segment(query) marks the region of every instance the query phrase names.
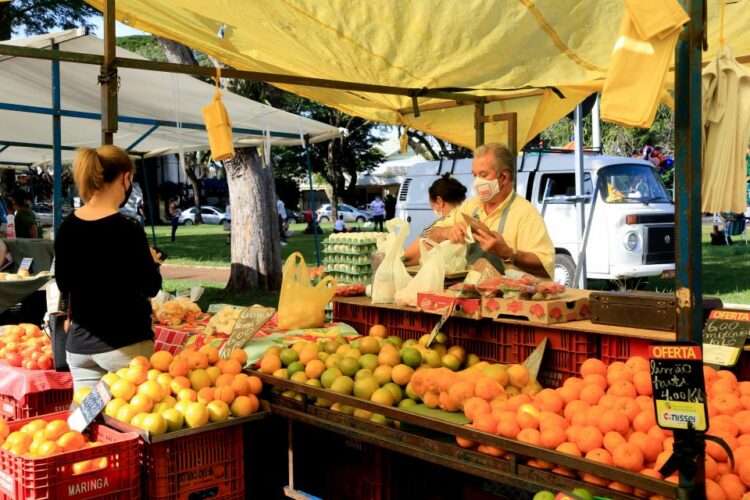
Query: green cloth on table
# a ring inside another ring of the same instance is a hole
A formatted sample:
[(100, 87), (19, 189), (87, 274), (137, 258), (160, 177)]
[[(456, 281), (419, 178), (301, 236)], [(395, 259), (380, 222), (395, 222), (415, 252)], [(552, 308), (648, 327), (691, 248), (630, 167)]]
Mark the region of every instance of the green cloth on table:
[(319, 334), (321, 338), (332, 338), (325, 335), (327, 331), (334, 329), (338, 329), (338, 336), (346, 337), (359, 335), (355, 329), (344, 323), (339, 323), (329, 328), (322, 328), (301, 330), (285, 331), (276, 332), (262, 337), (253, 337), (243, 348), (247, 355), (248, 359), (246, 366), (251, 366), (258, 363), (268, 348), (273, 346), (286, 347), (295, 338), (309, 333), (314, 334)]

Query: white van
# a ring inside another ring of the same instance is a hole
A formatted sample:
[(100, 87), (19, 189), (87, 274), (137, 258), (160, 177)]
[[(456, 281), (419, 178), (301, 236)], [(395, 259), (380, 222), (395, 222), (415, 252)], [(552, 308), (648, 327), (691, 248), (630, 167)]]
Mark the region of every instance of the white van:
[[(587, 278), (615, 280), (655, 276), (674, 269), (674, 203), (650, 162), (629, 158), (584, 154), (584, 192), (589, 196), (598, 184), (597, 200), (588, 243), (586, 264)], [(555, 281), (569, 285), (572, 281), (578, 259), (579, 245), (576, 234), (575, 205), (571, 203), (560, 203), (564, 198), (575, 194), (574, 154), (559, 152), (534, 152), (519, 156), (517, 162), (517, 192), (527, 198), (542, 213), (546, 186), (550, 186), (544, 219), (556, 250)], [(471, 159), (443, 159), (439, 161), (419, 163), (410, 167), (398, 195), (397, 215), (410, 223), (410, 242), (435, 218), (428, 197), (428, 187), (447, 171), (468, 188), (470, 194), (473, 180)], [(592, 202), (588, 200), (585, 211), (587, 222)]]

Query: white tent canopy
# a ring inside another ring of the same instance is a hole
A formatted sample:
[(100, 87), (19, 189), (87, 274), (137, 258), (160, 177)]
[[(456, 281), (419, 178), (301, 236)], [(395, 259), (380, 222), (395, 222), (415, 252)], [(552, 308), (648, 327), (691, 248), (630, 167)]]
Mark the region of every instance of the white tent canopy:
[[(120, 83), (118, 97), (119, 130), (114, 136), (115, 144), (126, 149), (153, 127), (152, 123), (126, 123), (127, 118), (173, 122), (171, 126), (161, 125), (133, 148), (134, 152), (145, 153), (145, 157), (177, 152), (181, 146), (184, 151), (209, 149), (206, 129), (177, 128), (174, 123), (203, 125), (201, 108), (213, 100), (216, 87), (186, 75), (118, 68)], [(223, 90), (222, 98), (232, 121), (236, 146), (252, 146), (264, 144), (264, 133), (271, 133), (271, 145), (300, 145), (300, 134), (307, 134), (311, 143), (328, 140), (341, 134), (339, 129), (320, 122), (280, 110)], [(0, 106), (6, 104), (52, 108), (52, 62), (43, 60), (0, 56)], [(100, 114), (100, 88), (97, 82), (100, 67), (93, 65), (62, 62), (60, 66), (61, 94), (61, 110)], [(4, 141), (52, 145), (52, 115), (0, 109), (0, 141)], [(103, 40), (88, 34), (83, 30), (71, 30), (4, 42), (9, 44), (39, 48), (46, 48), (57, 42), (60, 50), (103, 55)], [(97, 147), (101, 140), (101, 121), (64, 115), (61, 119), (63, 147)], [(11, 146), (4, 150), (0, 142), (0, 162), (19, 162), (32, 164), (52, 160), (52, 149)], [(144, 59), (138, 55), (118, 47), (117, 57)], [(72, 150), (62, 150), (63, 160), (74, 155)]]

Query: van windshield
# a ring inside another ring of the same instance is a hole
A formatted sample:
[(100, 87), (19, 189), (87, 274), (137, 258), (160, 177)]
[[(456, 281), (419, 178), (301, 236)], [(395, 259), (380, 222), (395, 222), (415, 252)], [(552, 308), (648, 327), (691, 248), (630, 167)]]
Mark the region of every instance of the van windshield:
[(600, 169), (598, 173), (600, 184), (601, 198), (608, 203), (668, 203), (672, 202), (661, 179), (656, 174), (653, 168), (645, 165), (614, 165)]

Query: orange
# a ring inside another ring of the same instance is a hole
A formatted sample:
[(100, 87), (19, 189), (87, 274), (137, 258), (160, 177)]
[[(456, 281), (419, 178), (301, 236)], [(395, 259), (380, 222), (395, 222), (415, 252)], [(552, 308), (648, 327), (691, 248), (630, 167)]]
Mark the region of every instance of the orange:
[(237, 361), (233, 359), (230, 359), (225, 361), (225, 362), (221, 369), (223, 373), (235, 375), (240, 373), (242, 370), (242, 365)]
[(473, 422), (473, 426), (478, 430), (489, 433), (495, 434), (497, 430), (498, 423), (494, 417), (489, 413), (483, 413), (478, 415), (477, 415)]
[(135, 367), (144, 367), (146, 372), (151, 368), (151, 364), (147, 358), (143, 356), (136, 356), (130, 361), (129, 366), (130, 368)]
[(214, 387), (219, 387), (227, 385), (230, 385), (232, 381), (233, 381), (235, 376), (230, 374), (220, 374), (216, 379), (214, 383)]
[(606, 408), (611, 409), (613, 408), (618, 398), (618, 397), (610, 394), (606, 394), (600, 398), (597, 404)]
[(214, 399), (222, 401), (228, 405), (230, 405), (236, 396), (235, 392), (231, 386), (223, 386), (216, 389), (214, 393)]
[[(67, 421), (61, 420), (53, 420), (48, 423), (45, 429), (44, 435), (47, 440), (55, 441), (58, 439), (64, 434), (70, 430)], [(7, 443), (11, 438), (11, 436), (16, 433), (12, 433), (6, 440)], [(32, 438), (29, 436), (29, 440)]]
[(583, 412), (579, 413), (576, 413), (570, 421), (571, 425), (578, 425), (583, 426), (587, 425), (587, 412)]
[(633, 398), (621, 397), (616, 402), (613, 409), (623, 411), (628, 417), (631, 422), (633, 421), (642, 410), (638, 404)]
[(36, 455), (40, 457), (44, 457), (54, 455), (60, 453), (64, 451), (69, 451), (62, 448), (54, 441), (44, 441), (39, 444), (37, 448)]
[[(728, 415), (732, 416), (743, 410), (743, 407), (739, 397), (732, 393), (719, 393), (713, 395), (710, 400), (709, 405), (714, 407), (720, 415)], [(720, 382), (719, 380), (714, 386)]]
[(585, 379), (585, 377), (592, 374), (596, 374), (604, 376), (607, 374), (607, 367), (600, 359), (590, 358), (583, 362), (580, 369), (581, 377)]
[[(299, 355), (299, 361), (305, 366), (308, 362), (318, 358), (319, 354), (318, 348), (314, 345), (310, 344), (303, 347)], [(238, 359), (237, 361), (244, 366), (245, 363), (242, 362)]]
[(640, 395), (636, 397), (636, 401), (640, 408), (645, 411), (645, 410), (654, 411), (654, 404), (653, 399), (649, 396)]
[(147, 396), (155, 403), (159, 402), (165, 397), (164, 391), (162, 387), (157, 381), (153, 380), (148, 380), (140, 385), (137, 390), (137, 394), (142, 394)]
[(630, 381), (622, 380), (618, 380), (610, 384), (612, 385), (610, 387), (607, 391), (607, 394), (612, 395), (618, 397), (625, 397), (634, 398), (639, 394), (634, 386)]
[(516, 439), (521, 429), (515, 420), (516, 419), (511, 420), (506, 418), (499, 418), (496, 430), (496, 434), (509, 438)]
[(636, 417), (633, 421), (633, 428), (635, 431), (639, 431), (648, 433), (650, 429), (656, 425), (656, 420), (655, 415), (653, 409), (651, 411), (647, 410), (641, 411)]
[(634, 444), (630, 443), (622, 443), (616, 447), (612, 453), (613, 460), (613, 464), (618, 467), (635, 472), (643, 469), (644, 456), (640, 448)]
[(629, 485), (622, 483), (614, 481), (614, 482), (609, 483), (608, 488), (614, 491), (622, 492), (628, 494), (632, 494), (633, 490), (633, 487)]
[(152, 367), (162, 372), (168, 372), (170, 364), (173, 360), (172, 354), (168, 351), (155, 351), (152, 355), (150, 359), (150, 363)]
[(636, 390), (639, 395), (648, 396), (652, 395), (653, 391), (650, 372), (645, 371), (634, 372), (633, 376), (632, 383)]
[(659, 455), (663, 450), (662, 444), (657, 442), (649, 437), (646, 433), (638, 431), (634, 431), (628, 439), (628, 442), (638, 447), (641, 451), (646, 462), (650, 462), (656, 460)]
[(705, 484), (706, 494), (706, 498), (713, 500), (728, 500), (721, 486), (714, 481), (707, 478)]
[[(448, 392), (449, 397), (454, 406), (462, 410), (465, 402), (474, 396), (474, 384), (467, 381), (458, 381), (451, 386)], [(481, 396), (477, 395), (488, 401), (492, 401)], [(493, 382), (498, 383), (491, 379), (486, 379)]]
[(197, 401), (197, 392), (190, 388), (181, 389), (177, 394), (176, 397), (177, 401), (182, 400)]
[(137, 413), (146, 412), (150, 412), (154, 405), (154, 401), (148, 396), (140, 393), (133, 396), (129, 403), (132, 409)]
[(745, 461), (740, 464), (738, 468), (737, 473), (742, 482), (746, 487), (750, 487), (750, 461)]
[(247, 377), (239, 377), (243, 374), (239, 374), (234, 377), (232, 381), (228, 387), (231, 387), (237, 397), (238, 396), (247, 395), (249, 392), (249, 386), (247, 381)]
[(590, 405), (596, 405), (601, 398), (605, 393), (603, 388), (596, 384), (591, 384), (583, 387), (580, 394), (580, 400), (587, 402)]
[(595, 475), (588, 473), (583, 473), (580, 478), (585, 482), (587, 482), (599, 486), (607, 486), (611, 482), (608, 480)]
[(735, 471), (739, 471), (739, 465), (744, 462), (750, 459), (750, 446), (740, 446), (736, 449), (733, 452), (735, 463)]
[(665, 451), (669, 451), (671, 452), (673, 450), (674, 438), (675, 437), (668, 436), (663, 442), (663, 447)]
[(572, 420), (573, 415), (580, 413), (584, 413), (592, 405), (586, 401), (580, 400), (574, 400), (567, 404), (564, 410), (564, 417), (570, 421)]
[(633, 356), (627, 360), (626, 363), (627, 368), (633, 373), (642, 372), (650, 372), (650, 365), (649, 361), (645, 358), (641, 356)]
[[(422, 397), (423, 402), (426, 407), (431, 408), (439, 408), (439, 395), (432, 392), (426, 392)], [(468, 419), (471, 420), (473, 419)]]
[(596, 448), (591, 450), (585, 454), (585, 458), (592, 461), (608, 465), (613, 465), (613, 460), (612, 455), (606, 450), (602, 448)]
[(247, 416), (253, 413), (253, 405), (249, 397), (250, 396), (239, 396), (234, 400), (230, 406), (231, 413), (235, 417), (242, 417)]
[(310, 379), (319, 379), (324, 371), (327, 369), (324, 363), (318, 359), (313, 360), (309, 361), (305, 367), (305, 375)]
[(74, 431), (68, 431), (57, 439), (57, 444), (64, 452), (77, 450), (84, 447), (86, 443), (84, 437), (80, 432)]
[[(740, 414), (739, 420), (743, 419), (742, 413), (746, 411), (744, 410), (732, 416), (726, 415), (718, 415), (710, 419), (709, 426), (709, 433), (712, 433), (716, 431), (720, 431), (725, 432), (735, 437), (738, 435), (740, 429), (735, 419)], [(750, 414), (750, 412), (746, 413)]]
[(571, 386), (576, 387), (579, 389), (581, 389), (583, 385), (583, 379), (579, 377), (568, 377), (563, 383), (563, 387), (566, 387)]
[(209, 419), (209, 413), (205, 405), (198, 402), (192, 402), (188, 404), (184, 415), (187, 426), (193, 428), (205, 425)]
[(722, 475), (718, 480), (718, 484), (721, 488), (726, 496), (727, 500), (740, 500), (743, 496), (745, 494), (746, 488), (744, 484), (738, 476), (730, 473)]
[[(750, 434), (750, 410), (742, 410), (734, 415), (732, 418), (734, 423), (737, 425), (738, 433), (745, 434)], [(710, 423), (713, 427), (715, 419), (711, 419)]]
[(576, 424), (573, 424), (566, 429), (566, 436), (568, 441), (575, 443), (577, 438), (584, 426)]
[(663, 444), (667, 438), (667, 434), (665, 430), (661, 429), (658, 425), (653, 425), (647, 432), (648, 436), (653, 439)]
[(556, 447), (556, 451), (567, 454), (579, 457), (583, 456), (581, 452), (575, 444), (567, 441), (562, 443)]
[(603, 440), (603, 447), (611, 453), (613, 452), (616, 447), (620, 445), (627, 442), (625, 438), (618, 432), (613, 431), (609, 431), (604, 435)]
[(507, 406), (506, 408), (511, 411), (516, 411), (521, 405), (532, 402), (532, 399), (528, 395), (524, 394), (520, 394), (510, 397), (508, 400)]
[(545, 448), (554, 449), (566, 441), (567, 437), (566, 436), (565, 430), (559, 427), (548, 427), (540, 432), (540, 445)]
[(487, 454), (494, 457), (501, 457), (505, 452), (499, 448), (488, 445), (480, 444), (476, 450), (481, 453)]
[(625, 434), (628, 430), (630, 425), (627, 416), (620, 411), (612, 410), (605, 410), (598, 420), (598, 426), (604, 435), (612, 430), (621, 434)]
[(531, 459), (527, 461), (527, 465), (531, 467), (547, 470), (554, 469), (555, 465), (549, 462), (539, 459)]
[(558, 475), (559, 475), (575, 479), (577, 478), (576, 472), (570, 469), (564, 467), (558, 466), (554, 468), (553, 467), (552, 472)]
[(449, 393), (445, 391), (441, 391), (438, 398), (439, 403), (439, 407), (445, 411), (451, 412), (455, 412), (459, 410), (459, 409), (452, 401), (449, 396)]
[(170, 382), (170, 387), (172, 394), (176, 395), (181, 389), (190, 388), (190, 383), (186, 376), (178, 376), (173, 378)]
[(539, 414), (538, 418), (540, 425), (540, 430), (542, 431), (550, 427), (555, 427), (560, 428), (564, 430), (568, 428), (570, 424), (565, 418), (557, 414), (548, 411), (544, 411)]
[(259, 408), (260, 406), (260, 402), (258, 398), (254, 395), (250, 394), (247, 397), (250, 403), (251, 407), (251, 413), (255, 413)]
[(247, 379), (250, 394), (258, 396), (262, 390), (262, 382), (259, 377), (251, 375)]
[(720, 477), (725, 474), (728, 474), (732, 472), (730, 465), (728, 462), (717, 462), (718, 476), (719, 477)]
[(602, 446), (603, 442), (603, 435), (597, 427), (591, 425), (587, 425), (582, 428), (578, 434), (575, 442), (577, 446), (583, 453), (587, 453)]
[(716, 372), (717, 378), (717, 379), (721, 379), (728, 380), (734, 383), (734, 384), (738, 384), (738, 380), (735, 374), (730, 371), (726, 370), (720, 370)]
[[(10, 433), (10, 429), (7, 424), (4, 420), (0, 419), (0, 441), (5, 440), (9, 434)], [(44, 427), (46, 427), (46, 423), (45, 421)]]
[(613, 365), (610, 365), (606, 378), (609, 385), (611, 386), (618, 382), (623, 381), (628, 382), (632, 382), (633, 374), (623, 363), (623, 367), (613, 367)]
[(508, 377), (510, 385), (521, 389), (529, 383), (530, 379), (530, 374), (527, 368), (522, 365), (514, 364), (509, 366), (506, 370)]
[[(472, 448), (476, 446), (478, 444), (474, 441), (466, 438), (456, 436), (456, 440), (457, 444), (463, 448)], [(466, 424), (466, 426), (470, 426), (470, 424)]]
[(193, 370), (200, 369), (204, 369), (208, 368), (208, 359), (206, 355), (201, 352), (192, 351), (187, 354), (187, 359), (189, 367)]
[[(639, 473), (644, 475), (650, 477), (657, 479), (662, 479), (661, 474), (657, 471), (653, 469), (649, 468), (643, 468)], [(643, 498), (650, 497), (651, 493), (645, 490), (640, 489), (635, 487), (633, 494), (639, 498)]]
[[(282, 364), (280, 359), (278, 355), (267, 354), (261, 359), (260, 366), (260, 370), (265, 373), (270, 374), (281, 368)], [(225, 371), (226, 361), (220, 367), (223, 373), (230, 373)], [(318, 378), (316, 377), (312, 377), (308, 374), (308, 378)], [(235, 361), (236, 364), (233, 366), (239, 365), (239, 363)], [(239, 374), (239, 370), (235, 372)], [(217, 362), (217, 366), (219, 366)], [(307, 369), (306, 372), (307, 375)]]
[(721, 378), (717, 377), (717, 378), (708, 390), (709, 396), (728, 393), (734, 394), (739, 396), (739, 390), (737, 382), (727, 378)]
[(579, 399), (581, 390), (581, 386), (570, 384), (572, 385), (564, 385), (556, 389), (557, 393), (559, 394), (562, 399), (564, 404), (566, 405), (572, 401)]
[(553, 389), (542, 389), (534, 398), (534, 403), (541, 411), (549, 411), (557, 414), (561, 414), (563, 409), (564, 401), (561, 395)]
[(539, 429), (539, 422), (537, 418), (533, 414), (526, 411), (519, 409), (516, 415), (516, 422), (522, 430), (528, 428)]
[(219, 390), (211, 387), (205, 387), (200, 389), (197, 393), (197, 401), (201, 403), (206, 405), (215, 399), (215, 390)]
[(247, 355), (244, 350), (240, 349), (234, 349), (230, 354), (229, 359), (235, 361), (239, 363), (243, 366), (247, 363)]
[(218, 361), (219, 357), (219, 352), (217, 348), (207, 344), (200, 347), (199, 352), (205, 356), (209, 365), (213, 365)]
[(110, 388), (110, 391), (115, 398), (119, 398), (129, 402), (136, 392), (136, 387), (134, 383), (130, 381), (122, 379), (118, 379), (120, 380), (115, 381)]
[(148, 379), (148, 368), (143, 365), (136, 365), (128, 368), (124, 374), (124, 379), (129, 381), (136, 385), (138, 385), (144, 382)]
[(582, 387), (586, 387), (592, 385), (598, 385), (602, 390), (606, 391), (608, 384), (606, 377), (602, 375), (598, 374), (591, 374), (584, 377)]
[(465, 401), (463, 410), (466, 416), (469, 420), (473, 422), (477, 415), (485, 413), (491, 413), (489, 403), (483, 399), (478, 397), (473, 397)]
[(169, 364), (169, 374), (173, 377), (185, 377), (189, 374), (190, 369), (189, 365), (186, 359), (182, 358), (176, 358)]
[(596, 405), (589, 408), (586, 412), (586, 425), (598, 426), (604, 413), (612, 410), (609, 410), (601, 406)]
[(517, 437), (518, 441), (538, 446), (540, 445), (541, 439), (540, 433), (537, 429), (531, 428), (521, 429)]
[[(728, 456), (724, 448), (714, 441), (706, 441), (706, 453), (719, 462), (728, 460)], [(724, 440), (731, 450), (738, 448), (738, 443), (736, 439), (728, 433), (719, 431), (709, 433)]]
[(463, 400), (465, 400), (475, 395), (484, 399), (489, 402), (493, 400), (505, 392), (502, 386), (495, 380), (489, 377), (482, 377), (477, 380), (475, 385), (469, 382), (457, 382), (452, 385), (450, 389), (452, 389), (457, 385), (462, 384), (461, 387), (465, 392)]

